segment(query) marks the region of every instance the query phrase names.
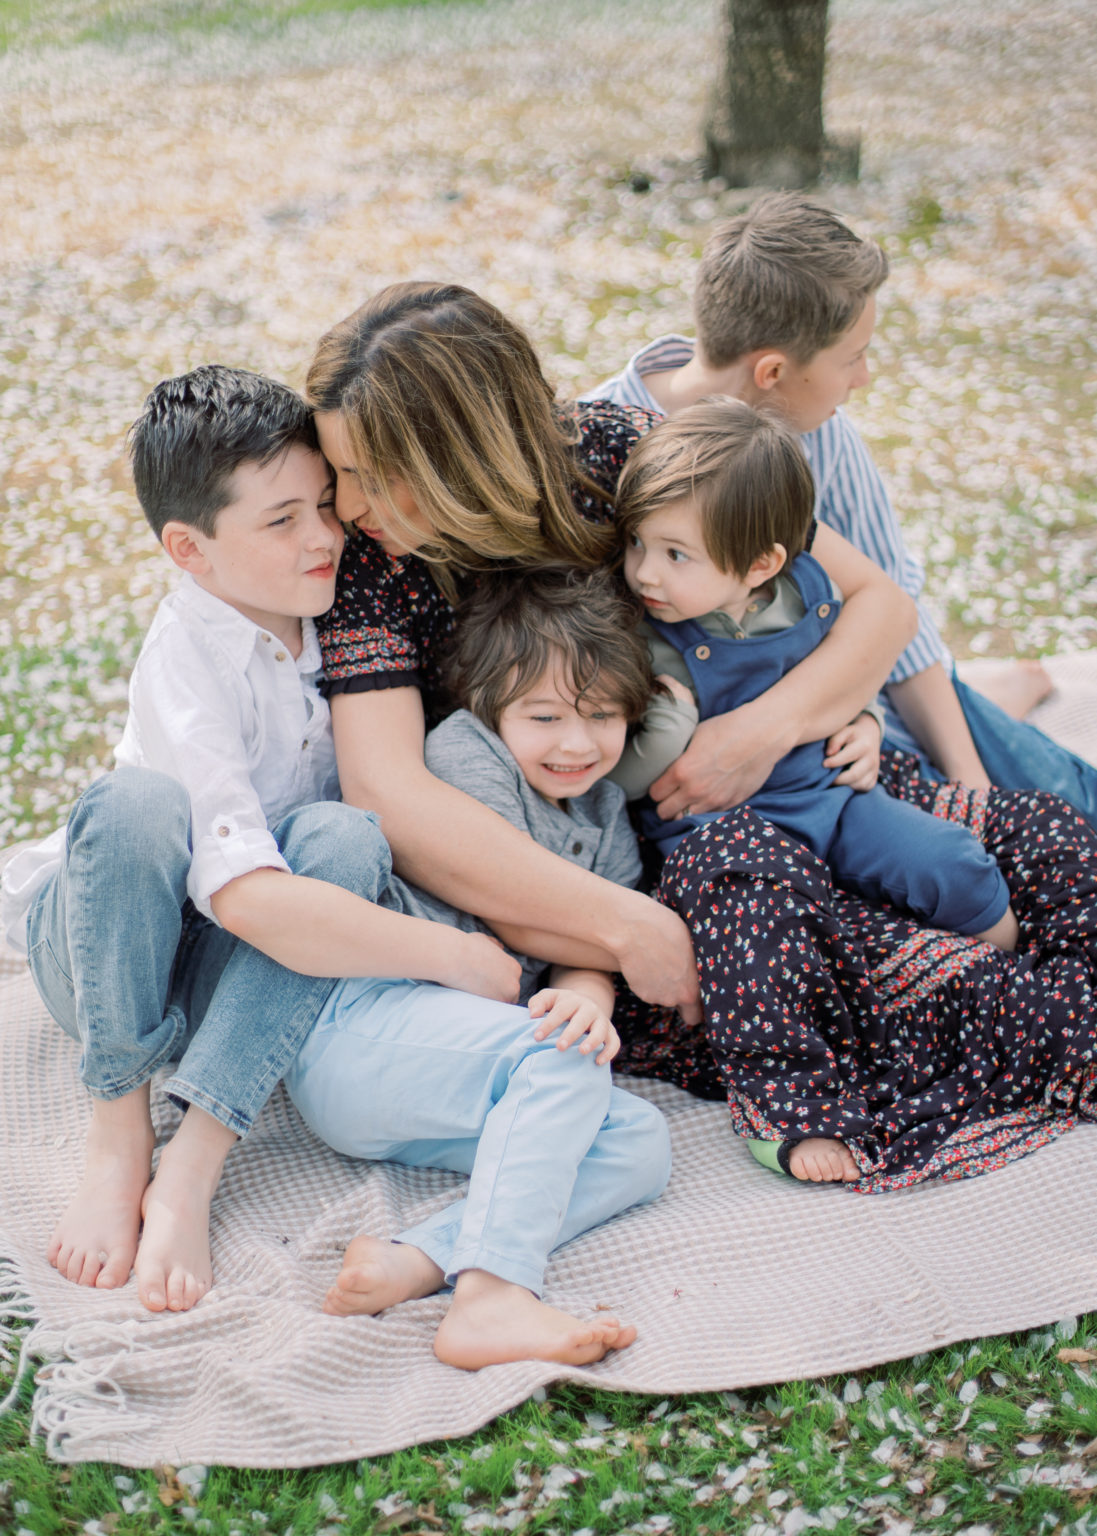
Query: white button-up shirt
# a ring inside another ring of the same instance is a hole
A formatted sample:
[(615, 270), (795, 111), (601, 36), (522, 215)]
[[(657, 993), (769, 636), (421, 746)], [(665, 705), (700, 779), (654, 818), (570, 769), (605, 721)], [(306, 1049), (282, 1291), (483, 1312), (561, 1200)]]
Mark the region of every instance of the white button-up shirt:
[[(319, 692), (321, 661), (313, 621), (302, 619), (302, 652), (296, 662), (281, 641), (185, 576), (178, 588), (161, 603), (141, 650), (130, 682), (128, 719), (115, 755), (117, 763), (156, 769), (178, 780), (190, 795), (193, 855), (187, 890), (196, 907), (211, 919), (210, 897), (231, 880), (260, 867), (288, 869), (270, 830), (292, 809), (314, 801), (340, 798), (328, 705)], [(16, 854), (5, 869), (0, 897), (0, 923), (11, 946), (26, 953), (26, 914), (33, 899), (61, 863), (66, 829), (61, 828), (42, 843)]]

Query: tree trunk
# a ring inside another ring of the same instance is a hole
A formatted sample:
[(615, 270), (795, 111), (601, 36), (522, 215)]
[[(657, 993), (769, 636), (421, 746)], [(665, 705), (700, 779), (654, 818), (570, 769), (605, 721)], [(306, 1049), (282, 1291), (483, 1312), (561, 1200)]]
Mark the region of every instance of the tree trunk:
[(723, 65), (710, 99), (709, 117), (705, 125), (706, 175), (723, 177), (731, 186), (762, 185), (779, 188), (800, 188), (814, 183), (839, 146), (828, 147), (823, 128), (822, 97), (827, 21), (827, 0), (726, 0), (726, 26)]

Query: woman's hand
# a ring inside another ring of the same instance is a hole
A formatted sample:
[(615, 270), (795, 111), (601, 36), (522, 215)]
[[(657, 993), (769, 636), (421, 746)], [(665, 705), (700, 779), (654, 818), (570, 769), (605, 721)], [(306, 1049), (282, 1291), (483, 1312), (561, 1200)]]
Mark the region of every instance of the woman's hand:
[(881, 734), (878, 719), (871, 713), (865, 710), (851, 723), (832, 735), (825, 745), (824, 768), (842, 768), (835, 781), (835, 785), (847, 786), (859, 792), (866, 792), (876, 785), (879, 772), (881, 741)]
[(535, 1039), (544, 1040), (557, 1029), (564, 1028), (556, 1046), (562, 1052), (579, 1040), (579, 1051), (585, 1055), (597, 1050), (596, 1065), (607, 1065), (620, 1050), (620, 1039), (609, 1017), (600, 1004), (578, 992), (569, 989), (549, 987), (538, 992), (529, 1002), (530, 1017), (541, 1018), (541, 1023), (535, 1031)]
[(651, 785), (650, 793), (662, 818), (672, 820), (691, 812), (724, 811), (739, 805), (766, 782), (776, 763), (795, 742), (787, 738), (787, 723), (780, 731), (769, 705), (768, 694), (737, 709), (699, 723), (685, 752)]

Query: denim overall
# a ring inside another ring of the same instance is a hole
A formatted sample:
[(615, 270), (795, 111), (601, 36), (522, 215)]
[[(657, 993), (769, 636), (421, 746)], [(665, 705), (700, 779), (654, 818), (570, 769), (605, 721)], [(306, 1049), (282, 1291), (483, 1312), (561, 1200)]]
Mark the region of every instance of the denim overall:
[[(776, 764), (768, 780), (747, 802), (750, 809), (798, 840), (827, 863), (841, 884), (874, 901), (885, 900), (939, 926), (963, 933), (980, 933), (993, 925), (1005, 913), (1009, 892), (993, 858), (964, 826), (933, 817), (915, 805), (891, 799), (878, 785), (866, 793), (833, 784), (839, 770), (824, 769), (825, 742), (798, 745)], [(841, 610), (825, 571), (810, 554), (801, 554), (788, 570), (805, 604), (805, 614), (794, 626), (776, 633), (735, 638), (710, 635), (694, 620), (669, 625), (648, 617), (650, 627), (679, 652), (689, 672), (702, 720), (727, 713), (758, 697), (819, 646)], [(698, 813), (667, 822), (646, 801), (640, 811), (641, 829), (666, 855), (691, 831), (727, 813)]]

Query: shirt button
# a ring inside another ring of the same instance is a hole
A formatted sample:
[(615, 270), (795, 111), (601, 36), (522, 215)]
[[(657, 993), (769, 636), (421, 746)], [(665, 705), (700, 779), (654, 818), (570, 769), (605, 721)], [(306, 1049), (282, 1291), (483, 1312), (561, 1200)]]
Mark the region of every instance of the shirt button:
[(307, 739), (303, 739), (301, 745), (303, 751), (308, 749), (309, 743)]
[(275, 653), (274, 658), (276, 662), (283, 662), (286, 658), (286, 653), (283, 651), (279, 651)]
[(817, 610), (819, 618), (824, 618), (828, 616), (830, 612), (830, 605), (827, 603), (822, 603)]
[(270, 634), (266, 633), (262, 633), (261, 638), (264, 643), (270, 643), (272, 638)]
[(699, 645), (694, 652), (696, 659), (703, 661), (709, 659), (711, 653), (710, 648), (706, 645)]
[(231, 834), (229, 827), (225, 825), (222, 825), (217, 828), (217, 835), (221, 837), (226, 837)]
[(583, 851), (583, 845), (581, 841), (577, 841), (572, 844), (572, 849), (571, 849), (573, 856), (579, 856)]

